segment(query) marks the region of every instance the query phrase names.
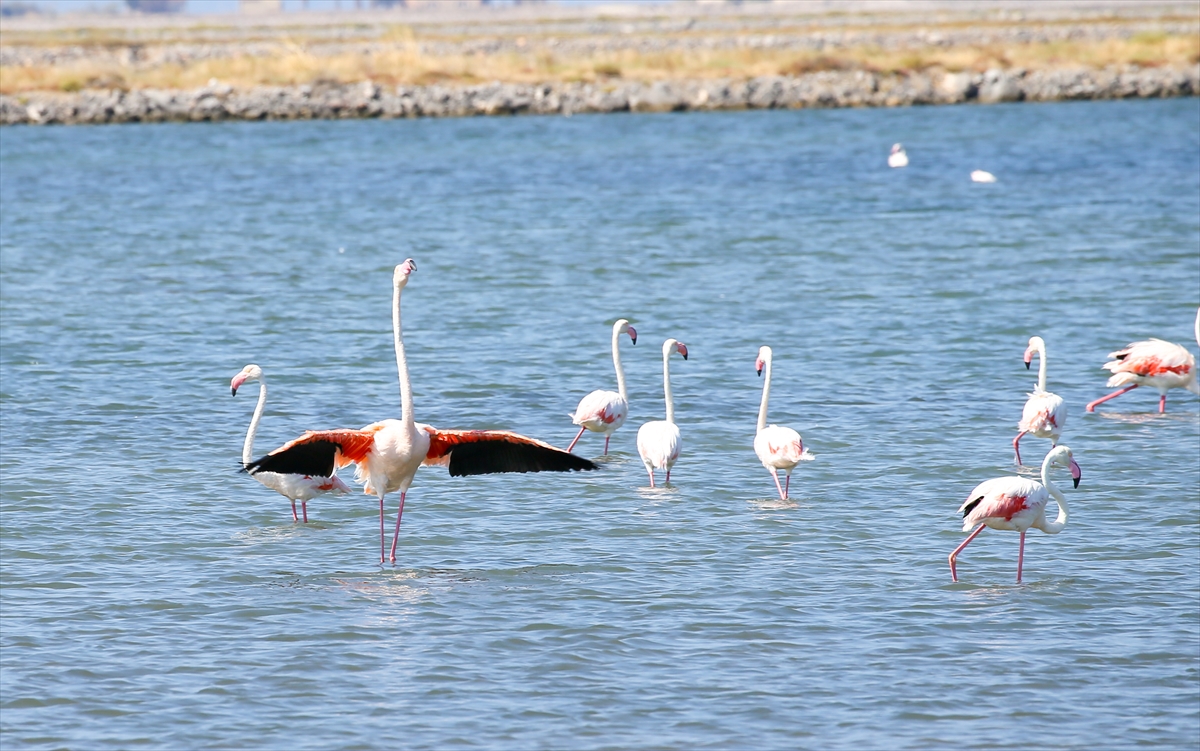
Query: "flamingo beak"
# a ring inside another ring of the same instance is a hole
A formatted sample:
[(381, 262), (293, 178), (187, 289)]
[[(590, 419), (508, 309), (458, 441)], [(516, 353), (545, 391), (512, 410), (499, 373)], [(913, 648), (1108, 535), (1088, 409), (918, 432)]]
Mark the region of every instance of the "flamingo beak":
[(1069, 467), (1073, 482), (1073, 487), (1077, 488), (1079, 486), (1081, 479), (1081, 469), (1072, 456), (1069, 463)]
[(240, 374), (234, 377), (231, 382), (231, 395), (236, 397), (237, 389), (245, 382), (245, 377)]
[(1024, 363), (1027, 370), (1031, 369), (1032, 353), (1027, 349), (1024, 355)]
[(627, 327), (627, 331), (630, 337), (633, 344), (636, 345), (637, 339), (637, 334), (635, 328), (631, 327)]
[(679, 352), (685, 361), (688, 359), (688, 350), (686, 346), (682, 343), (677, 343), (676, 346), (677, 351)]
[(757, 374), (761, 377), (763, 370), (764, 365), (762, 360), (756, 360), (756, 368)]

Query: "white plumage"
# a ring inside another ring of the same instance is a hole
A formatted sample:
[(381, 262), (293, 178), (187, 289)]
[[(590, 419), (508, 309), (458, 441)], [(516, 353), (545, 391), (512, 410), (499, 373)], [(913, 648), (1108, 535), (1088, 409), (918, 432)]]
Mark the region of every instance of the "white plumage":
[(611, 434), (622, 426), (628, 414), (628, 404), (624, 372), (620, 361), (619, 338), (622, 333), (627, 333), (636, 346), (637, 332), (626, 319), (620, 319), (613, 324), (611, 342), (612, 354), (618, 385), (618, 392), (603, 390), (593, 391), (581, 399), (574, 413), (570, 415), (574, 424), (581, 426), (578, 433), (566, 450), (571, 452), (586, 430), (605, 435), (605, 454), (608, 453)]
[(1067, 411), (1064, 399), (1046, 390), (1047, 369), (1046, 348), (1044, 340), (1040, 337), (1032, 336), (1029, 342), (1023, 358), (1028, 369), (1034, 355), (1039, 356), (1039, 372), (1038, 381), (1033, 392), (1029, 394), (1018, 427), (1020, 431), (1013, 441), (1017, 464), (1021, 464), (1019, 441), (1025, 434), (1031, 434), (1037, 437), (1051, 439), (1052, 445), (1056, 445), (1065, 426)]
[[(766, 424), (771, 381), (773, 352), (770, 347), (765, 345), (760, 348), (756, 364), (756, 369), (760, 375), (765, 374), (756, 435), (754, 441), (754, 449), (759, 459), (772, 476), (779, 492), (781, 500), (786, 500), (788, 496), (791, 472), (798, 463), (813, 458), (804, 449), (801, 437), (798, 432), (790, 428)], [(781, 485), (778, 479), (778, 470), (786, 471), (785, 483)]]
[(667, 339), (663, 346), (663, 368), (666, 420), (647, 422), (640, 427), (637, 436), (637, 446), (639, 454), (648, 472), (651, 487), (655, 487), (655, 470), (665, 470), (665, 482), (669, 482), (671, 469), (679, 457), (681, 449), (681, 434), (674, 420), (673, 397), (670, 384), (669, 363), (670, 355), (677, 352), (687, 361), (688, 351), (686, 345), (674, 339)]

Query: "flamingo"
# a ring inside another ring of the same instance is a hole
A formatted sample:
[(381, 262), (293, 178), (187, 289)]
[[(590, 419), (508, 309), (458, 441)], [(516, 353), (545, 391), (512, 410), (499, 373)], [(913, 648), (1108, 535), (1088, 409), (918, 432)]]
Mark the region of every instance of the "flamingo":
[(626, 319), (619, 319), (612, 326), (612, 353), (619, 391), (596, 390), (586, 395), (579, 403), (575, 412), (570, 415), (574, 424), (582, 426), (566, 451), (571, 452), (586, 430), (605, 434), (605, 446), (604, 455), (608, 454), (611, 435), (622, 425), (627, 416), (628, 406), (625, 378), (619, 355), (619, 338), (621, 333), (627, 333), (635, 346), (637, 339), (637, 332)]
[(669, 359), (671, 354), (677, 352), (687, 361), (688, 351), (685, 344), (674, 339), (667, 339), (663, 346), (663, 368), (666, 420), (647, 422), (640, 427), (637, 436), (637, 446), (639, 454), (649, 474), (651, 488), (655, 487), (655, 469), (665, 470), (665, 483), (669, 483), (671, 468), (678, 458), (681, 450), (681, 435), (678, 427), (674, 422), (674, 409), (669, 372)]
[[(787, 500), (790, 487), (790, 475), (795, 466), (801, 461), (812, 459), (805, 450), (800, 435), (793, 429), (766, 423), (772, 370), (773, 353), (771, 347), (765, 345), (760, 348), (756, 362), (756, 370), (761, 377), (766, 370), (754, 446), (755, 452), (763, 465), (772, 475), (782, 500)], [(785, 485), (781, 486), (776, 472), (781, 469), (786, 473)]]
[[(299, 521), (296, 508), (296, 500), (301, 502), (304, 523), (308, 523), (306, 504), (308, 500), (327, 492), (346, 493), (351, 489), (332, 471), (319, 474), (304, 474), (269, 472), (262, 472), (252, 475), (263, 485), (278, 492), (290, 500), (294, 523)], [(239, 387), (249, 381), (257, 381), (260, 386), (258, 401), (244, 442), (242, 459), (243, 471), (253, 462), (253, 446), (260, 420), (264, 411), (267, 394), (264, 375), (260, 367), (255, 364), (247, 364), (231, 381), (231, 392), (235, 397)]]
[(892, 168), (902, 168), (908, 166), (909, 162), (905, 149), (900, 143), (895, 143), (892, 147), (888, 159), (888, 165)]
[(416, 266), (411, 258), (395, 267), (393, 279), (393, 335), (402, 404), (402, 420), (386, 419), (358, 429), (310, 431), (247, 466), (250, 473), (273, 472), (313, 474), (330, 474), (335, 465), (356, 464), (356, 481), (364, 484), (364, 492), (379, 496), (381, 563), (385, 560), (384, 500), (386, 493), (400, 491), (400, 499), (390, 557), (394, 564), (399, 531), (407, 492), (419, 467), (423, 465), (445, 465), (452, 477), (492, 473), (589, 470), (598, 469), (594, 463), (537, 440), (508, 431), (494, 430), (441, 430), (415, 421), (412, 391), (401, 332), (401, 294)]
[(1039, 368), (1038, 381), (1033, 392), (1029, 394), (1018, 427), (1020, 431), (1013, 441), (1017, 465), (1021, 464), (1019, 449), (1019, 442), (1022, 436), (1030, 433), (1039, 438), (1051, 438), (1052, 446), (1057, 444), (1065, 424), (1067, 411), (1064, 400), (1057, 395), (1046, 391), (1046, 375), (1047, 367), (1045, 342), (1041, 337), (1032, 336), (1024, 355), (1025, 366), (1029, 370), (1033, 355), (1037, 354), (1039, 358)]
[[(1148, 340), (1131, 343), (1124, 348), (1108, 355), (1112, 360), (1101, 366), (1113, 374), (1107, 381), (1107, 387), (1127, 386), (1091, 402), (1086, 405), (1087, 412), (1093, 412), (1096, 406), (1143, 385), (1155, 388), (1160, 392), (1159, 413), (1166, 413), (1166, 393), (1173, 388), (1184, 388), (1200, 396), (1200, 386), (1197, 381), (1196, 358), (1182, 345), (1152, 338)], [(1200, 311), (1198, 311), (1195, 329), (1197, 341), (1200, 344)]]
[[(990, 479), (976, 486), (958, 510), (963, 514), (963, 532), (974, 530), (948, 557), (953, 581), (957, 582), (956, 561), (958, 554), (987, 527), (999, 530), (1016, 530), (1021, 534), (1016, 582), (1020, 583), (1022, 579), (1023, 551), (1026, 531), (1033, 526), (1048, 534), (1058, 534), (1067, 525), (1068, 509), (1065, 498), (1048, 477), (1051, 466), (1068, 467), (1075, 487), (1079, 486), (1081, 472), (1069, 447), (1055, 445), (1045, 457), (1041, 470), (1041, 483), (1029, 479), (1013, 476)], [(1051, 496), (1057, 502), (1059, 509), (1056, 519), (1052, 523), (1045, 519), (1045, 508)]]

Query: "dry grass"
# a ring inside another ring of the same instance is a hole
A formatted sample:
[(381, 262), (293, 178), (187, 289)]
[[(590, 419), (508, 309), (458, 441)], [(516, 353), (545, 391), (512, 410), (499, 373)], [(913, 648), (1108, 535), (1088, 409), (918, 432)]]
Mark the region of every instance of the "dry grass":
[(679, 50), (651, 53), (631, 51), (604, 52), (589, 56), (557, 54), (535, 43), (525, 51), (478, 55), (456, 54), (436, 56), (422, 53), (410, 27), (390, 27), (380, 40), (386, 48), (378, 52), (313, 55), (299, 41), (274, 41), (278, 54), (262, 57), (246, 56), (198, 61), (184, 65), (173, 63), (152, 66), (92, 60), (53, 66), (0, 66), (0, 93), (13, 93), (40, 90), (77, 91), (84, 88), (196, 88), (213, 79), (236, 86), (305, 84), (317, 81), (355, 82), (369, 80), (382, 84), (472, 83), (496, 80), (510, 82), (636, 80), (739, 78), (777, 74), (794, 75), (827, 70), (864, 70), (888, 73), (905, 73), (929, 69), (982, 71), (992, 67), (1037, 69), (1137, 64), (1141, 66), (1177, 65), (1200, 62), (1200, 37), (1147, 32), (1127, 40), (1081, 41), (1009, 45), (937, 47), (903, 50), (884, 50), (866, 46), (840, 50), (833, 54), (805, 54), (769, 49)]

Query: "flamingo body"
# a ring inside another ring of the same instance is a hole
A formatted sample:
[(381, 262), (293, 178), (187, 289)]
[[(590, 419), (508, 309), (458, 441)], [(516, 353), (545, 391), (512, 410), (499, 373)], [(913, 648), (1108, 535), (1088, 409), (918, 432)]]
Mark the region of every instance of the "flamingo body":
[(1019, 432), (1013, 441), (1017, 464), (1021, 464), (1019, 445), (1020, 439), (1026, 434), (1052, 439), (1052, 445), (1056, 445), (1065, 426), (1067, 411), (1064, 399), (1046, 390), (1047, 368), (1046, 348), (1044, 340), (1038, 336), (1032, 336), (1024, 355), (1024, 360), (1027, 370), (1030, 366), (1034, 355), (1039, 356), (1039, 370), (1038, 381), (1033, 392), (1029, 394), (1018, 426)]
[(1132, 343), (1124, 348), (1108, 355), (1112, 359), (1101, 367), (1113, 374), (1106, 383), (1109, 388), (1125, 386), (1123, 390), (1107, 395), (1088, 404), (1086, 409), (1090, 412), (1098, 405), (1139, 386), (1147, 386), (1158, 390), (1160, 394), (1159, 413), (1165, 412), (1166, 394), (1171, 389), (1180, 387), (1200, 395), (1200, 387), (1197, 383), (1196, 357), (1183, 346), (1157, 339), (1151, 339)]
[[(336, 474), (332, 465), (322, 471), (311, 473), (264, 472), (253, 474), (254, 478), (264, 486), (277, 492), (290, 500), (294, 523), (299, 521), (295, 503), (300, 500), (304, 523), (308, 523), (307, 512), (307, 502), (325, 493), (345, 493), (351, 490)], [(239, 387), (249, 381), (259, 381), (260, 394), (245, 441), (243, 449), (242, 471), (246, 471), (253, 458), (253, 445), (259, 423), (265, 408), (267, 390), (263, 373), (257, 364), (246, 365), (231, 381), (231, 393), (235, 397)]]
[(908, 166), (909, 162), (905, 149), (899, 142), (892, 146), (891, 152), (888, 158), (888, 165), (892, 168), (902, 168)]
[[(963, 531), (972, 533), (948, 556), (953, 581), (957, 582), (956, 561), (960, 552), (986, 528), (1020, 532), (1020, 545), (1018, 557), (1017, 582), (1021, 582), (1025, 534), (1031, 528), (1037, 528), (1048, 534), (1059, 534), (1068, 522), (1068, 510), (1065, 498), (1048, 477), (1052, 466), (1069, 468), (1074, 486), (1078, 487), (1081, 473), (1070, 449), (1064, 445), (1052, 448), (1043, 461), (1040, 483), (1030, 479), (1012, 476), (990, 479), (976, 486), (958, 510), (963, 516)], [(1045, 512), (1048, 502), (1052, 497), (1060, 507), (1057, 517), (1052, 522), (1046, 519)]]
[[(776, 425), (766, 425), (772, 372), (773, 352), (770, 347), (765, 345), (760, 348), (756, 368), (760, 376), (765, 372), (757, 429), (754, 441), (754, 447), (756, 454), (763, 465), (771, 474), (779, 492), (781, 500), (787, 500), (790, 488), (790, 476), (792, 471), (799, 462), (810, 459), (811, 455), (805, 452), (800, 434), (793, 429)], [(782, 486), (778, 479), (778, 470), (785, 471), (785, 482)]]
[(653, 421), (643, 424), (639, 429), (637, 437), (637, 446), (639, 454), (648, 472), (651, 487), (655, 486), (655, 470), (665, 470), (665, 482), (670, 482), (670, 471), (680, 454), (681, 448), (681, 433), (674, 421), (674, 407), (670, 379), (669, 361), (672, 354), (677, 352), (687, 361), (688, 351), (686, 345), (672, 338), (665, 341), (662, 349), (663, 363), (664, 392), (666, 419), (661, 421)]

